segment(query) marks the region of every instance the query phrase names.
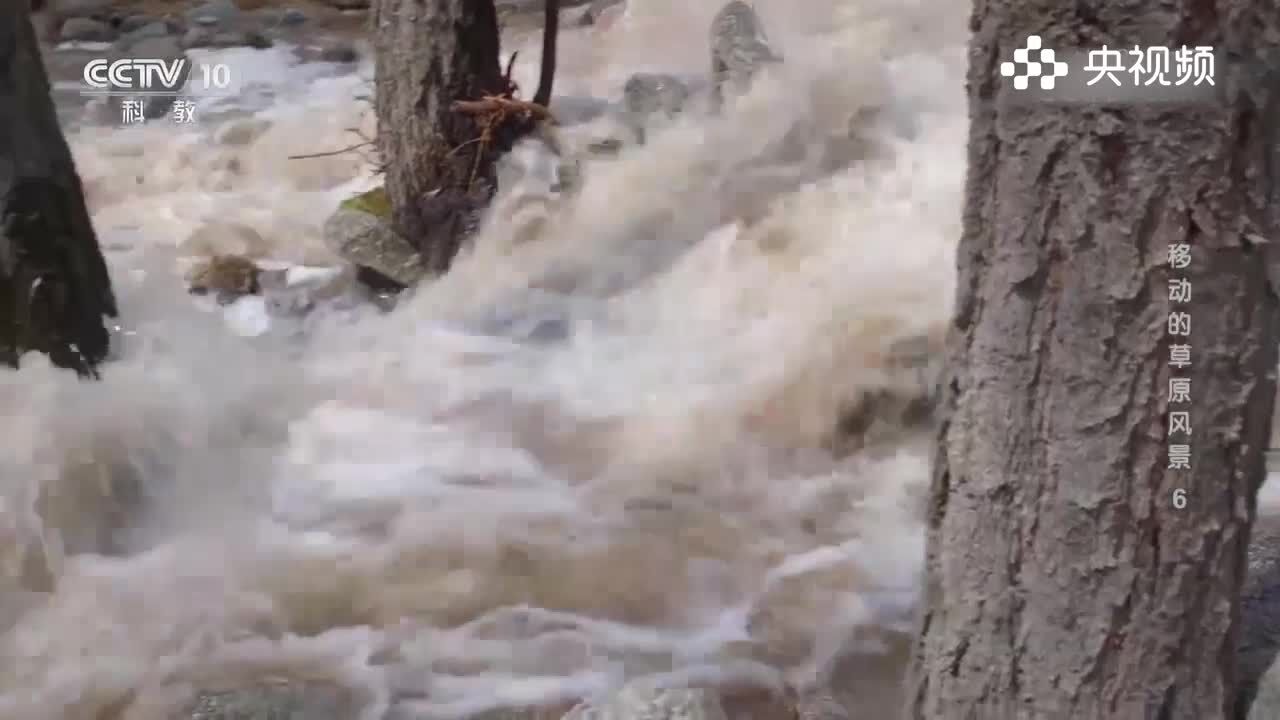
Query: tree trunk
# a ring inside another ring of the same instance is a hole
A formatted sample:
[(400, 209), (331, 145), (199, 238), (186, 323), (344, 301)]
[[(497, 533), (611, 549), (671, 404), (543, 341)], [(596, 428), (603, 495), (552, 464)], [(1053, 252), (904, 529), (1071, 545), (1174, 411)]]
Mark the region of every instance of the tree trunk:
[[(1275, 386), (1277, 298), (1267, 274), (1277, 260), (1262, 240), (1280, 241), (1276, 82), (1257, 82), (1280, 26), (1274, 0), (1168, 3), (1128, 0), (1082, 5), (1040, 0), (977, 0), (973, 14), (968, 85), (971, 120), (964, 228), (959, 250), (959, 280), (929, 518), (926, 605), (913, 664), (910, 717), (923, 719), (1094, 718), (1211, 720), (1231, 715), (1239, 594), (1268, 440)], [(1034, 32), (1048, 49), (1211, 45), (1236, 58), (1216, 65), (1221, 101), (1178, 105), (1007, 104), (1013, 85), (996, 71)], [(1171, 368), (1168, 317), (1189, 307), (1192, 315), (1191, 368)], [(1168, 439), (1168, 411), (1191, 410), (1191, 439)], [(1193, 284), (1191, 306), (1171, 303), (1167, 282), (1182, 276)], [(1171, 405), (1169, 378), (1191, 378), (1192, 405)], [(1191, 445), (1191, 469), (1168, 470), (1170, 442)], [(1192, 247), (1191, 267), (1176, 271), (1168, 265), (1168, 246), (1183, 243)]]
[(15, 366), (23, 353), (34, 350), (47, 353), (55, 364), (89, 376), (108, 350), (108, 336), (102, 316), (116, 316), (116, 306), (105, 264), (85, 206), (80, 180), (57, 120), (44, 67), (26, 2), (0, 2), (0, 362)]
[(490, 142), (480, 142), (482, 124), (475, 116), (457, 112), (451, 105), (456, 101), (473, 100), (507, 91), (507, 83), (499, 63), (499, 32), (493, 0), (377, 0), (374, 6), (376, 49), (376, 108), (378, 120), (378, 146), (386, 171), (386, 189), (392, 206), (394, 225), (400, 234), (420, 249), (429, 269), (437, 273), (446, 270), (467, 235), (474, 229), (479, 213), (492, 197), (496, 184), (494, 163), (516, 138), (505, 130), (494, 134)]

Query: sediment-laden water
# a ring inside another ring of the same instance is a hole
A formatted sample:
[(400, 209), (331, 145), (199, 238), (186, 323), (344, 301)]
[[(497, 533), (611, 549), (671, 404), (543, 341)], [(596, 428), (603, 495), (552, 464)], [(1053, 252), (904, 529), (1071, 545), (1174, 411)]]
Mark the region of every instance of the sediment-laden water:
[[(721, 119), (692, 113), (612, 160), (592, 161), (575, 196), (558, 198), (525, 181), (505, 188), (474, 247), (444, 279), (420, 289), (389, 314), (367, 306), (320, 307), (304, 319), (265, 326), (251, 299), (226, 309), (192, 300), (181, 283), (186, 261), (249, 228), (262, 259), (317, 266), (337, 263), (321, 243), (321, 223), (343, 198), (376, 184), (371, 161), (357, 154), (288, 159), (353, 144), (352, 127), (370, 132), (371, 65), (299, 64), (287, 47), (216, 52), (240, 74), (241, 99), (202, 101), (194, 124), (76, 125), (69, 136), (122, 307), (115, 357), (98, 383), (82, 384), (34, 359), (0, 380), (0, 712), (4, 718), (164, 718), (198, 689), (282, 677), (347, 687), (372, 719), (394, 704), (405, 717), (457, 717), (496, 705), (580, 698), (643, 675), (671, 673), (706, 679), (809, 677), (850, 651), (876, 657), (886, 636), (906, 632), (923, 562), (921, 512), (928, 476), (927, 434), (840, 423), (867, 396), (924, 397), (936, 365), (897, 357), (904, 342), (936, 359), (950, 309), (964, 162), (965, 8), (926, 3), (761, 0), (760, 9), (786, 62)], [(626, 16), (608, 28), (567, 31), (558, 93), (614, 98), (633, 71), (706, 72), (706, 24), (719, 2), (633, 0)], [(535, 44), (520, 51), (521, 86), (536, 85)]]

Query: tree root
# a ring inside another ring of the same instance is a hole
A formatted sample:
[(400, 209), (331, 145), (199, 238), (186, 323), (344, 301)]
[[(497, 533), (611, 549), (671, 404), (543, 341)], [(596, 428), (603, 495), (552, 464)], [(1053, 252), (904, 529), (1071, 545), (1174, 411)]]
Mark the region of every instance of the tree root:
[(513, 122), (528, 123), (532, 122), (535, 128), (543, 124), (554, 124), (555, 120), (547, 108), (535, 103), (514, 98), (515, 86), (510, 84), (507, 93), (502, 95), (489, 95), (477, 100), (467, 100), (455, 101), (451, 106), (454, 111), (476, 117), (481, 129), (480, 136), (453, 149), (450, 153), (457, 152), (471, 144), (478, 143), (472, 170), (466, 188), (471, 188), (478, 173), (482, 158), (492, 142), (494, 132)]

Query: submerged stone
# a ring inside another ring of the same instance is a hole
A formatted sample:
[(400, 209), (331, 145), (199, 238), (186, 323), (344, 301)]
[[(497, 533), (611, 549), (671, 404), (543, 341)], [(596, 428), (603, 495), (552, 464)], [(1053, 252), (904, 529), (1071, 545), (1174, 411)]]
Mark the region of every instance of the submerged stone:
[(428, 273), (421, 256), (411, 244), (395, 232), (390, 221), (391, 211), (389, 199), (381, 187), (345, 200), (324, 224), (323, 236), (326, 246), (340, 257), (356, 266), (369, 269), (403, 286), (413, 286)]
[(203, 692), (198, 694), (185, 715), (185, 720), (348, 720), (357, 716), (358, 710), (348, 692), (336, 687), (307, 683), (257, 687), (240, 690), (216, 692)]
[(223, 305), (243, 296), (259, 293), (261, 289), (260, 280), (263, 271), (250, 259), (237, 255), (216, 255), (199, 262), (188, 272), (186, 277), (189, 293), (200, 295), (213, 295)]

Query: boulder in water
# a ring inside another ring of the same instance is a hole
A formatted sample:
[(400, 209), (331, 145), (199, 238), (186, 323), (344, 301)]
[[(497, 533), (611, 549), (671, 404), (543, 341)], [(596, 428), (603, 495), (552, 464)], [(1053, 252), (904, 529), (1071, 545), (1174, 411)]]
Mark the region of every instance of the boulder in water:
[(663, 688), (648, 682), (637, 681), (628, 684), (599, 705), (588, 702), (580, 703), (563, 716), (564, 720), (729, 720), (717, 691), (701, 688)]
[(607, 25), (620, 14), (626, 10), (626, 0), (592, 0), (580, 19), (581, 25)]
[(143, 28), (152, 25), (159, 25), (163, 30), (162, 34), (169, 34), (169, 29), (167, 25), (156, 18), (150, 15), (139, 13), (125, 15), (119, 18), (118, 29), (121, 33), (125, 35), (138, 32)]
[(290, 719), (323, 720), (347, 720), (358, 716), (359, 709), (351, 694), (339, 688), (312, 683), (300, 683), (257, 687), (240, 690), (199, 693), (184, 715), (189, 720), (286, 720)]
[(261, 49), (270, 48), (273, 44), (270, 38), (256, 30), (221, 30), (215, 27), (193, 27), (183, 36), (182, 44), (186, 49), (201, 48), (223, 48), (246, 47)]
[(211, 0), (187, 12), (186, 17), (188, 28), (182, 40), (183, 48), (228, 48), (237, 47), (266, 48), (272, 46), (272, 41), (256, 27), (252, 27), (253, 19), (245, 13), (231, 0)]
[(497, 708), (483, 712), (470, 718), (469, 720), (562, 720), (572, 705), (562, 703), (549, 705)]
[(118, 52), (128, 52), (141, 41), (150, 38), (165, 38), (174, 34), (175, 28), (164, 22), (145, 16), (135, 15), (127, 18), (121, 23), (120, 29), (122, 33), (115, 41), (114, 49)]
[(243, 147), (251, 144), (264, 134), (272, 125), (270, 121), (262, 118), (253, 117), (233, 120), (221, 126), (215, 131), (214, 139), (217, 144), (238, 147)]
[(269, 249), (268, 243), (256, 230), (242, 223), (215, 221), (203, 225), (192, 232), (180, 245), (180, 249), (184, 254), (192, 256), (239, 256), (247, 258), (259, 258), (265, 256)]
[(109, 42), (115, 39), (117, 33), (109, 24), (95, 19), (83, 17), (71, 17), (64, 22), (59, 33), (59, 39), (63, 42)]
[(359, 54), (354, 45), (349, 42), (338, 40), (333, 40), (317, 45), (300, 45), (294, 49), (293, 53), (301, 62), (314, 62), (353, 63), (358, 61)]
[[(112, 47), (112, 60), (130, 57), (139, 58), (154, 58), (170, 61), (178, 59), (189, 59), (176, 38), (171, 35), (159, 35), (157, 28), (146, 33), (137, 33), (120, 37)], [(151, 120), (165, 116), (172, 107), (176, 97), (171, 95), (149, 95), (132, 98), (143, 102), (145, 119)], [(121, 105), (124, 100), (129, 98), (119, 95), (112, 95), (109, 103), (116, 117), (120, 117)], [(192, 64), (188, 62), (184, 65), (183, 74), (178, 83), (180, 87), (185, 86)]]
[(730, 0), (713, 18), (709, 33), (711, 56), (712, 97), (717, 106), (729, 95), (743, 94), (748, 88), (751, 82), (763, 66), (782, 62), (782, 57), (773, 50), (765, 34), (762, 22), (752, 6), (742, 0)]
[(217, 255), (198, 262), (187, 274), (188, 290), (193, 294), (202, 295), (211, 294), (215, 296), (220, 304), (227, 304), (243, 296), (261, 292), (261, 278), (262, 270), (250, 259), (236, 255)]
[(643, 143), (648, 130), (655, 126), (661, 126), (687, 110), (698, 88), (698, 81), (693, 78), (687, 78), (665, 73), (635, 73), (627, 80), (623, 89), (623, 122), (634, 131), (639, 142)]
[(323, 235), (326, 246), (340, 257), (356, 266), (367, 268), (404, 286), (414, 285), (426, 275), (427, 270), (419, 253), (408, 241), (397, 234), (391, 226), (389, 201), (383, 188), (377, 188), (344, 201), (324, 224)]
[(288, 8), (283, 12), (279, 18), (279, 24), (283, 27), (295, 27), (304, 24), (309, 18), (305, 12), (296, 8)]
[(243, 13), (233, 0), (209, 0), (192, 9), (186, 13), (187, 22), (192, 26), (217, 26), (228, 27), (240, 21)]
[(657, 112), (676, 114), (683, 111), (691, 95), (689, 83), (676, 75), (661, 73), (635, 73), (625, 82), (623, 93), (625, 110), (629, 113), (639, 115), (647, 115)]
[(113, 6), (113, 0), (53, 0), (49, 6), (50, 11), (59, 18), (89, 18), (106, 20)]
[[(842, 714), (811, 712), (819, 706), (804, 694), (798, 696), (794, 691), (751, 684), (742, 684), (711, 688), (662, 688), (644, 679), (640, 679), (627, 684), (615, 694), (600, 703), (584, 702), (575, 706), (560, 720), (794, 720), (798, 717), (807, 720), (842, 720)], [(837, 713), (843, 713), (843, 708), (836, 705)]]
[(1280, 663), (1274, 663), (1257, 682), (1256, 694), (1248, 711), (1247, 720), (1274, 720), (1280, 717)]
[(295, 266), (285, 270), (264, 272), (261, 276), (262, 292), (268, 314), (275, 316), (299, 316), (309, 312), (322, 302), (332, 301), (348, 295), (354, 288), (355, 271), (351, 268), (332, 268)]
[(612, 104), (607, 100), (589, 96), (556, 96), (551, 99), (549, 110), (556, 120), (557, 126), (562, 128), (589, 122), (604, 115), (612, 108)]

